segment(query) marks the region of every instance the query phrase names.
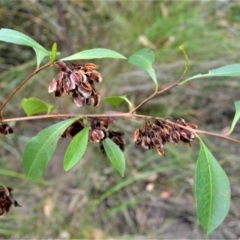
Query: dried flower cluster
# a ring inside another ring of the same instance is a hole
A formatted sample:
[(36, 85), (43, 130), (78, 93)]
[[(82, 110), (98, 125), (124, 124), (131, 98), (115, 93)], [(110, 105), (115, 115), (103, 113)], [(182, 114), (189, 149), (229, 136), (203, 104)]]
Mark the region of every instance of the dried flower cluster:
[(110, 138), (123, 152), (125, 147), (124, 132), (120, 131), (115, 131), (109, 130), (109, 124), (112, 124), (113, 122), (112, 120), (108, 119), (93, 119), (91, 122), (91, 127), (89, 134), (89, 138), (90, 142), (98, 142), (101, 150), (104, 154), (105, 152), (103, 145), (103, 140), (106, 138)]
[[(94, 119), (90, 119), (89, 140), (91, 142), (99, 143), (101, 150), (105, 153), (103, 146), (103, 140), (107, 138), (109, 138), (117, 145), (118, 145), (121, 150), (124, 151), (125, 142), (124, 137), (124, 133), (121, 131), (115, 131), (109, 130), (109, 125), (114, 123), (112, 119), (106, 118), (92, 118)], [(73, 137), (83, 129), (85, 125), (82, 119), (79, 119), (67, 128), (61, 136), (63, 138), (69, 137)]]
[(13, 129), (7, 124), (1, 124), (0, 127), (0, 133), (4, 135), (13, 134)]
[(98, 106), (100, 102), (100, 94), (96, 90), (95, 86), (95, 82), (101, 82), (102, 78), (101, 74), (95, 70), (99, 67), (92, 63), (88, 63), (84, 65), (77, 64), (73, 64), (69, 68), (66, 63), (62, 61), (57, 61), (54, 63), (60, 71), (58, 75), (58, 81), (54, 77), (49, 86), (49, 92), (55, 92), (55, 97), (60, 97), (64, 92), (72, 97), (74, 103), (79, 107), (85, 105), (89, 105), (93, 104), (94, 106)]
[(193, 129), (193, 130), (197, 128), (197, 125), (190, 123), (186, 123), (184, 119), (181, 118), (173, 122), (162, 120), (155, 119), (153, 123), (146, 121), (142, 129), (137, 129), (134, 134), (134, 140), (136, 145), (145, 149), (151, 149), (156, 148), (159, 155), (165, 155), (163, 148), (164, 144), (170, 142), (176, 144), (180, 142), (187, 143), (191, 143), (195, 137), (194, 131), (189, 130), (181, 127), (182, 126), (187, 127)]
[(4, 215), (4, 214), (9, 212), (11, 206), (14, 205), (16, 207), (21, 207), (18, 203), (13, 197), (12, 193), (12, 189), (13, 188), (9, 187), (0, 186), (0, 216)]

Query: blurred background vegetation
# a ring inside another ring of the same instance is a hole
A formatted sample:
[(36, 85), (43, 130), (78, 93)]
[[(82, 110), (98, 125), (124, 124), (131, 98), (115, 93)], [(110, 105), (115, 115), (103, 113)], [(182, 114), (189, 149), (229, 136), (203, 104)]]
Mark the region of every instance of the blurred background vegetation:
[[(239, 146), (223, 140), (204, 137), (204, 140), (227, 173), (231, 183), (232, 195), (231, 209), (224, 223), (207, 238), (196, 220), (194, 196), (194, 174), (199, 146), (197, 140), (191, 145), (166, 146), (166, 157), (161, 157), (153, 151), (144, 151), (135, 147), (133, 141), (133, 132), (140, 124), (119, 119), (113, 128), (125, 130), (127, 145), (125, 152), (127, 163), (126, 177), (121, 178), (112, 168), (97, 146), (90, 146), (86, 154), (79, 164), (67, 173), (62, 170), (62, 160), (69, 140), (60, 140), (58, 148), (42, 179), (31, 181), (25, 178), (22, 163), (23, 150), (27, 141), (43, 128), (53, 124), (52, 120), (20, 122), (11, 123), (16, 135), (8, 137), (0, 136), (0, 184), (14, 187), (14, 195), (23, 208), (15, 208), (0, 220), (0, 238), (23, 238), (36, 239), (59, 238), (63, 239), (76, 238), (99, 239), (103, 238), (134, 239), (158, 238), (189, 239), (236, 239), (240, 237), (240, 205)], [(227, 0), (221, 1), (132, 1), (30, 0), (0, 0), (0, 27), (18, 30), (30, 36), (49, 50), (55, 41), (62, 57), (82, 50), (99, 47), (113, 49), (128, 57), (141, 48), (149, 47), (155, 51), (157, 61), (154, 65), (159, 83), (162, 88), (176, 81), (184, 69), (184, 57), (177, 47), (183, 43), (190, 59), (188, 77), (225, 65), (239, 62), (240, 2)], [(172, 90), (151, 101), (141, 109), (141, 113), (170, 118), (182, 117), (197, 124), (200, 129), (219, 132), (223, 132), (230, 126), (234, 113), (233, 102), (239, 100), (239, 78), (213, 78), (197, 80)], [(141, 70), (129, 65), (127, 61), (105, 59), (92, 62), (99, 64), (104, 81), (97, 86), (102, 96), (117, 95), (129, 93), (132, 103), (137, 104), (153, 91), (154, 86), (147, 74)], [(56, 69), (52, 68), (38, 74), (23, 88), (7, 106), (4, 112), (5, 119), (25, 115), (19, 104), (22, 98), (34, 96), (43, 99), (52, 104), (59, 105), (58, 113), (103, 113), (115, 109), (102, 101), (99, 107), (77, 108), (68, 97), (56, 98), (48, 92), (48, 86), (53, 76), (57, 74)], [(34, 70), (36, 63), (34, 53), (30, 48), (0, 42), (0, 103), (4, 100), (17, 85), (30, 73)], [(238, 125), (232, 137), (239, 138), (240, 127)], [(127, 107), (123, 105), (119, 111), (126, 111)]]

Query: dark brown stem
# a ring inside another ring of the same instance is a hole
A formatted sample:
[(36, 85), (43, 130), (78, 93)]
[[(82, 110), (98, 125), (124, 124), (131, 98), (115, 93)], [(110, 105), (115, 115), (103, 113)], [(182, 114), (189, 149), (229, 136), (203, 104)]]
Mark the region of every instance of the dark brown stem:
[[(24, 85), (35, 75), (42, 70), (52, 65), (52, 63), (47, 63), (47, 64), (39, 68), (38, 68), (25, 79), (19, 86), (15, 89), (14, 90), (8, 97), (5, 102), (4, 102), (0, 108), (0, 114), (2, 111), (3, 109), (7, 104), (20, 89), (23, 85)], [(3, 117), (1, 113), (0, 115), (0, 116), (3, 120)]]

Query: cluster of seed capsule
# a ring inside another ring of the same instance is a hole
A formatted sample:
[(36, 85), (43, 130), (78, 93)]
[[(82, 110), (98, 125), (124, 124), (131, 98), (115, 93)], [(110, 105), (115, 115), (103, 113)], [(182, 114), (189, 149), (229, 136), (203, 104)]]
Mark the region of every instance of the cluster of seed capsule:
[(164, 120), (155, 119), (154, 122), (146, 121), (142, 129), (137, 129), (134, 134), (134, 140), (136, 145), (145, 149), (151, 149), (156, 148), (159, 155), (165, 156), (165, 151), (164, 153), (163, 147), (166, 143), (170, 142), (174, 144), (178, 144), (179, 142), (188, 143), (190, 144), (194, 139), (195, 137), (194, 129), (196, 129), (197, 125), (190, 123), (186, 123), (184, 119), (181, 118), (173, 122), (168, 121)]
[[(100, 148), (105, 154), (105, 151), (103, 145), (103, 140), (107, 138), (109, 138), (117, 145), (118, 145), (121, 150), (124, 151), (125, 142), (124, 137), (124, 133), (121, 131), (115, 131), (109, 130), (109, 125), (114, 123), (114, 121), (110, 119), (102, 118), (93, 118), (88, 121), (90, 121), (89, 136), (89, 142), (95, 143), (99, 143)], [(85, 126), (83, 119), (79, 119), (67, 128), (61, 136), (63, 138), (69, 137), (73, 137), (82, 130)]]
[(12, 127), (11, 127), (7, 124), (3, 123), (1, 124), (0, 125), (0, 133), (4, 135), (13, 134), (13, 130)]
[(93, 104), (94, 106), (98, 106), (100, 102), (100, 94), (96, 90), (95, 86), (95, 82), (101, 82), (102, 78), (101, 74), (95, 70), (99, 67), (92, 63), (88, 63), (84, 65), (78, 64), (73, 64), (73, 62), (69, 68), (66, 63), (62, 61), (57, 61), (54, 63), (60, 71), (58, 75), (58, 81), (54, 77), (49, 86), (49, 92), (55, 92), (55, 97), (60, 97), (64, 92), (72, 97), (74, 103), (79, 107), (85, 105), (89, 105)]
[(14, 205), (16, 207), (21, 207), (17, 201), (13, 198), (12, 191), (13, 189), (10, 187), (0, 186), (0, 216), (4, 215), (5, 213), (9, 212), (11, 206)]

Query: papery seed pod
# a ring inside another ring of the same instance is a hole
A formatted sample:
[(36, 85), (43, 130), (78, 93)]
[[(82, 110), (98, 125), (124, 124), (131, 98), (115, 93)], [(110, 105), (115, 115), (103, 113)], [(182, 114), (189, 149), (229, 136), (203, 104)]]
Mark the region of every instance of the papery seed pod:
[(87, 82), (82, 82), (77, 88), (79, 93), (81, 93), (81, 94), (84, 98), (88, 98), (90, 97), (92, 93), (92, 89), (91, 85)]
[(93, 129), (95, 130), (91, 130), (89, 133), (89, 140), (92, 142), (100, 142), (103, 138), (104, 140), (105, 136), (104, 131), (97, 129)]
[(147, 120), (146, 119), (144, 126), (144, 128), (146, 132), (151, 130), (152, 128), (152, 124)]
[(13, 132), (12, 126), (11, 128), (8, 124), (1, 124), (0, 127), (0, 133), (5, 135), (12, 134), (13, 134), (14, 130)]
[(12, 204), (13, 205), (16, 207), (21, 207), (21, 206), (13, 197), (12, 192), (12, 188), (8, 187), (0, 186), (0, 216), (8, 212)]
[(55, 78), (53, 78), (52, 81), (49, 86), (48, 92), (50, 93), (56, 91), (57, 87), (57, 80), (56, 82)]
[(102, 81), (102, 77), (100, 73), (97, 71), (93, 71), (89, 74), (88, 79), (89, 79), (98, 83)]
[(142, 133), (141, 129), (137, 129), (134, 133), (134, 141), (137, 146), (141, 145), (142, 141)]
[(177, 131), (173, 130), (171, 135), (171, 139), (173, 143), (178, 144), (180, 141), (180, 133)]
[(161, 156), (166, 156), (164, 150), (162, 148), (158, 148), (160, 149), (157, 149), (157, 153)]
[(189, 137), (187, 132), (183, 130), (180, 132), (180, 140), (185, 143), (190, 143), (191, 141), (191, 139)]
[(142, 139), (141, 147), (145, 149), (152, 149), (153, 148), (153, 144), (150, 138), (151, 137), (145, 136), (143, 136)]
[(83, 67), (84, 65), (76, 63), (71, 63), (72, 67), (71, 65), (71, 69), (79, 69)]
[(80, 85), (82, 83), (87, 81), (87, 77), (80, 71), (75, 71), (70, 74), (70, 79), (73, 80), (71, 81), (75, 83), (75, 85)]
[(99, 66), (95, 64), (91, 63), (88, 63), (86, 64), (80, 69), (86, 72), (88, 72), (93, 71), (93, 70), (98, 68)]
[(3, 134), (8, 135), (9, 134), (13, 134), (13, 129), (7, 124), (3, 124)]
[(161, 140), (155, 137), (154, 137), (151, 139), (153, 144), (156, 148), (163, 148), (163, 146), (162, 141), (159, 141)]
[(63, 88), (65, 93), (69, 94), (70, 91), (75, 89), (75, 85), (73, 81), (70, 80), (72, 79), (67, 78), (67, 79), (63, 81)]
[[(107, 118), (108, 119), (99, 119), (99, 125), (100, 129), (104, 129), (104, 130), (108, 131), (109, 125), (109, 124), (113, 124), (115, 122), (111, 119)], [(115, 132), (113, 131), (109, 131), (110, 136), (112, 134), (114, 135)], [(116, 134), (120, 134), (120, 132), (116, 132)], [(123, 134), (124, 136), (124, 133)]]
[(86, 100), (86, 105), (90, 106), (92, 103), (92, 97), (88, 98)]
[(78, 107), (83, 107), (81, 106), (85, 105), (86, 101), (85, 98), (80, 95), (81, 94), (75, 91), (72, 93), (72, 98), (74, 102), (77, 106)]
[(93, 104), (94, 106), (98, 106), (100, 104), (100, 100), (101, 98), (99, 93), (95, 94), (94, 94), (92, 98), (93, 98)]
[(63, 80), (61, 79), (60, 78), (57, 82), (57, 87), (55, 91), (55, 97), (60, 97), (63, 93), (64, 92), (63, 85)]
[(84, 128), (84, 124), (82, 120), (83, 119), (80, 119), (76, 121), (71, 125), (62, 133), (61, 137), (64, 138), (69, 137), (73, 137), (77, 134)]
[(176, 120), (176, 124), (177, 123), (181, 125), (186, 126), (186, 121), (182, 118), (180, 118)]
[(55, 61), (54, 63), (61, 71), (66, 72), (70, 71), (70, 70), (67, 66), (65, 62), (61, 61)]
[(119, 149), (120, 148), (123, 152), (125, 148), (125, 143), (122, 138), (121, 138), (117, 136), (114, 136), (110, 139), (117, 145), (118, 145)]

